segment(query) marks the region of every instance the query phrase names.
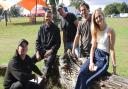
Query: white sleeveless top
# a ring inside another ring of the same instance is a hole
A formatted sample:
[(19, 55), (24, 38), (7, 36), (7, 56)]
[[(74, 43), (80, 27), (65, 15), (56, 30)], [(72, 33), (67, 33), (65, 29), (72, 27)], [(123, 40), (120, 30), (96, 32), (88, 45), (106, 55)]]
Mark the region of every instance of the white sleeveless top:
[(107, 27), (103, 30), (105, 31), (98, 31), (97, 36), (97, 48), (98, 48), (108, 53), (110, 52), (110, 47), (109, 46), (110, 42), (109, 44), (110, 41), (109, 40), (108, 33), (107, 35), (109, 28)]

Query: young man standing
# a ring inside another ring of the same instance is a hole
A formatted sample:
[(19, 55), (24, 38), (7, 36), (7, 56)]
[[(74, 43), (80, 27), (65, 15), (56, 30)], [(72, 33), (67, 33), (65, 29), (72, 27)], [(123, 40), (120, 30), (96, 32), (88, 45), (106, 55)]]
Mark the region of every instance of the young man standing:
[(73, 13), (65, 12), (65, 10), (63, 6), (61, 5), (58, 6), (58, 11), (61, 16), (62, 16), (65, 23), (62, 27), (63, 33), (63, 39), (64, 47), (64, 51), (65, 53), (68, 49), (72, 49), (74, 39), (76, 34), (78, 22), (76, 17)]
[(72, 53), (74, 57), (76, 54), (75, 53), (75, 49), (79, 43), (80, 41), (80, 57), (89, 57), (91, 46), (91, 28), (90, 30), (91, 26), (90, 28), (91, 24), (91, 16), (89, 14), (89, 5), (87, 3), (84, 3), (80, 4), (80, 9), (82, 17), (82, 19), (79, 23), (78, 26), (77, 31), (73, 45)]

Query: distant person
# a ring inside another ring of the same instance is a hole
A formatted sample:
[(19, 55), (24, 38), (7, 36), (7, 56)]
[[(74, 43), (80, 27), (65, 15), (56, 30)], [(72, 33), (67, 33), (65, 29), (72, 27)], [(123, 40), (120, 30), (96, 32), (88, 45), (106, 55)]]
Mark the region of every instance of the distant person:
[[(82, 20), (79, 22), (78, 26), (77, 31), (73, 45), (72, 53), (74, 57), (75, 56), (76, 56), (75, 52), (75, 48), (76, 48), (78, 44), (80, 45), (80, 57), (82, 58), (85, 57), (83, 58), (91, 56), (88, 54), (90, 54), (91, 44), (91, 15), (89, 13), (89, 5), (88, 4), (84, 2), (85, 3), (81, 3), (80, 6), (80, 11), (82, 16)], [(79, 43), (80, 42), (80, 44)]]
[(103, 13), (100, 9), (96, 9), (93, 14), (92, 17), (91, 31), (92, 35), (92, 45), (90, 54), (90, 58), (86, 60), (85, 64), (82, 65), (84, 66), (82, 66), (79, 74), (78, 77), (75, 89), (88, 89), (89, 84), (90, 84), (93, 79), (98, 78), (105, 74), (106, 73), (109, 66), (109, 55), (111, 54), (113, 69), (113, 73), (116, 74), (116, 65), (115, 52), (114, 48), (115, 42), (115, 33), (113, 29), (106, 24), (105, 17)]
[(47, 61), (46, 66), (46, 70), (44, 71), (46, 71), (45, 75), (47, 76), (47, 72), (48, 74), (49, 70), (50, 72), (56, 60), (56, 55), (58, 51), (58, 50), (60, 47), (61, 42), (60, 31), (58, 27), (54, 24), (53, 20), (53, 16), (52, 12), (48, 10), (45, 14), (45, 23), (42, 25), (41, 25), (37, 35), (36, 44), (36, 55), (35, 55), (31, 58), (35, 60), (36, 61), (40, 61), (38, 60), (45, 59), (45, 57)]
[[(72, 49), (74, 39), (76, 34), (77, 28), (78, 23), (77, 18), (73, 13), (67, 12), (65, 10), (63, 6), (61, 5), (58, 6), (58, 11), (59, 13), (63, 18), (64, 23), (62, 27), (61, 25), (61, 27), (63, 31), (63, 39), (64, 47), (64, 51), (65, 53), (68, 49)], [(76, 50), (77, 55), (78, 54), (78, 50)]]
[(31, 58), (27, 55), (28, 47), (28, 41), (24, 39), (21, 39), (16, 50), (16, 52), (12, 59), (11, 61), (10, 59), (10, 61), (7, 68), (4, 81), (4, 89), (41, 89), (39, 85), (33, 82), (31, 82), (28, 80), (35, 79), (36, 75), (35, 77), (35, 74), (32, 74), (32, 70), (33, 71), (41, 76), (42, 74), (38, 68), (34, 63)]

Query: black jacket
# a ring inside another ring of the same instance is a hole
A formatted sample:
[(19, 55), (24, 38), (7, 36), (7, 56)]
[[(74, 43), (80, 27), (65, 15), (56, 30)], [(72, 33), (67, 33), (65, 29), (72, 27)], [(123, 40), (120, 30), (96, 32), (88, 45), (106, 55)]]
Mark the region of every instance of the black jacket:
[(19, 57), (18, 53), (12, 58), (13, 59), (9, 62), (8, 67), (6, 71), (5, 77), (4, 84), (5, 89), (9, 89), (13, 83), (19, 81), (24, 85), (31, 79), (33, 78), (33, 76), (32, 71), (33, 71), (38, 74), (41, 75), (42, 75), (42, 74), (38, 68), (34, 63), (31, 58), (27, 55), (26, 54), (25, 60), (21, 60), (20, 55)]
[(36, 50), (41, 51), (45, 51), (49, 49), (53, 49), (53, 53), (55, 53), (55, 55), (60, 47), (61, 41), (60, 35), (60, 31), (57, 26), (53, 23), (51, 23), (50, 26), (48, 26), (45, 24), (44, 24), (41, 26), (39, 31), (38, 32), (37, 38), (36, 41)]

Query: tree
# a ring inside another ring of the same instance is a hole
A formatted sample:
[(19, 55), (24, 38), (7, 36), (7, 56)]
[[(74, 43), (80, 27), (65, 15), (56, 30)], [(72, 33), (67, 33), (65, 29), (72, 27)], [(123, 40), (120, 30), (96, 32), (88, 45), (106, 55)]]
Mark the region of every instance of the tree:
[(115, 14), (124, 13), (128, 13), (128, 5), (124, 2), (122, 3), (115, 3), (107, 5), (104, 10), (105, 15)]
[(121, 3), (113, 3), (113, 4), (117, 9), (120, 13), (122, 8), (122, 7)]
[(126, 3), (124, 2), (122, 3), (113, 3), (114, 7), (115, 5), (117, 9), (120, 13), (127, 13), (128, 11), (128, 7)]
[(118, 14), (119, 14), (119, 12), (116, 7), (115, 5), (111, 4), (109, 5), (107, 5), (104, 10), (105, 15)]
[(18, 17), (16, 16), (20, 16), (20, 12), (22, 11), (21, 7), (14, 5), (16, 6), (14, 6), (10, 8), (10, 12), (11, 16)]
[(128, 6), (124, 1), (122, 4), (121, 13), (128, 13)]
[(57, 21), (57, 11), (56, 7), (59, 1), (60, 0), (49, 0), (50, 6), (51, 4), (51, 8), (53, 15), (53, 19), (56, 24)]
[(0, 5), (0, 16), (2, 14), (3, 10), (3, 9)]
[(71, 6), (75, 6), (77, 10), (78, 8), (79, 10), (79, 7), (82, 1), (83, 2), (85, 1), (83, 0), (71, 0)]

